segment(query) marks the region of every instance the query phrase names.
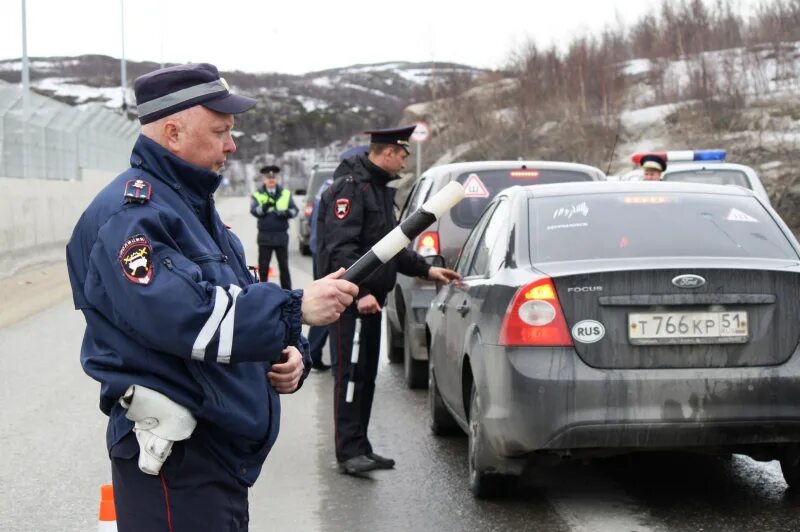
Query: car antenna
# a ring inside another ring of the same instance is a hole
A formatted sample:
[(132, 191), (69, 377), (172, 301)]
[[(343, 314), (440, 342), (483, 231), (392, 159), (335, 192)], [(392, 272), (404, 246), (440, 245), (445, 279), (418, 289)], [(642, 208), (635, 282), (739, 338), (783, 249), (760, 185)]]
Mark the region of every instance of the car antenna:
[(605, 173), (607, 176), (610, 170), (614, 155), (616, 146), (619, 138), (619, 131), (621, 124), (621, 119), (619, 119), (616, 130), (613, 144), (608, 158), (608, 165)]

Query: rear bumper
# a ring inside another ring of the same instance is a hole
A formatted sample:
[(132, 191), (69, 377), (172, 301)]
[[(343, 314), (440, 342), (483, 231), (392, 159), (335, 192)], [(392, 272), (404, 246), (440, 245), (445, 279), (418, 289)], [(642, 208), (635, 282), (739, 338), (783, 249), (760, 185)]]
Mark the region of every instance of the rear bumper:
[(675, 449), (714, 447), (733, 447), (800, 442), (800, 355), (797, 351), (781, 366), (753, 368), (607, 370), (588, 367), (571, 348), (528, 349), (486, 345), (481, 356), (472, 359), (476, 382), (484, 405), (483, 425), (488, 440), (501, 457), (518, 457), (535, 451)]

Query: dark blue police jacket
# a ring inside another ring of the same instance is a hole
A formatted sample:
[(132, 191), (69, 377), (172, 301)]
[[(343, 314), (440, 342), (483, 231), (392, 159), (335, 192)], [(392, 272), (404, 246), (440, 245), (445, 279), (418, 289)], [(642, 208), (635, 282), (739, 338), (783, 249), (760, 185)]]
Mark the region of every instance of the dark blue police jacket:
[(109, 450), (133, 428), (118, 400), (132, 383), (156, 390), (189, 409), (199, 422), (193, 437), (201, 438), (209, 453), (245, 485), (253, 485), (279, 430), (280, 400), (265, 375), (287, 345), (295, 345), (304, 355), (308, 374), (307, 341), (300, 335), (302, 290), (286, 291), (271, 283), (255, 283), (246, 266), (242, 244), (222, 223), (214, 205), (213, 194), (222, 179), (218, 174), (190, 165), (145, 136), (138, 137), (131, 158), (132, 167), (105, 187), (82, 215), (67, 246), (67, 260), (75, 307), (84, 313), (87, 325), (81, 351), (81, 363), (86, 373), (101, 383), (99, 408), (110, 417), (106, 438)]

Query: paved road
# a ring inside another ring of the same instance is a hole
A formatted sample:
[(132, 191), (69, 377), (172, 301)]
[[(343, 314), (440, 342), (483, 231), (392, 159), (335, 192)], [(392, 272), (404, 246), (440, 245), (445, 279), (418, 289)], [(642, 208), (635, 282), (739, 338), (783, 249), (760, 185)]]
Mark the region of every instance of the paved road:
[[(516, 496), (501, 501), (476, 501), (467, 488), (466, 441), (464, 437), (437, 439), (428, 433), (426, 392), (404, 389), (401, 367), (389, 365), (383, 354), (370, 432), (376, 451), (398, 459), (395, 471), (379, 471), (366, 480), (343, 476), (336, 472), (332, 446), (332, 376), (314, 372), (298, 394), (284, 397), (281, 435), (250, 498), (252, 532), (283, 531), (507, 531), (512, 530), (553, 531), (800, 530), (800, 498), (787, 489), (776, 463), (759, 463), (738, 455), (729, 460), (671, 454), (639, 456), (563, 465), (527, 481)], [(0, 281), (0, 288), (7, 301), (0, 322), (0, 531), (56, 530), (77, 532), (95, 530), (99, 485), (111, 480), (103, 437), (106, 418), (97, 409), (98, 386), (82, 372), (77, 358), (84, 322), (55, 280), (66, 282), (64, 265), (53, 265)], [(247, 245), (249, 263), (255, 263), (254, 222), (246, 213), (247, 200), (231, 199), (219, 202), (220, 211)], [(297, 254), (293, 240), (291, 260), (295, 285), (302, 286), (310, 280), (310, 260)]]

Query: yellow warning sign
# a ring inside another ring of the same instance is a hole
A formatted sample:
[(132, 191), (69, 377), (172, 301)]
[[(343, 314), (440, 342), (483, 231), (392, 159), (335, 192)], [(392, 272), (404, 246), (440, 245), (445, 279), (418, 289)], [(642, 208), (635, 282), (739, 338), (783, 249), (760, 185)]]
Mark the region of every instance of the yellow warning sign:
[(476, 173), (471, 173), (468, 177), (463, 186), (465, 191), (464, 197), (471, 198), (489, 198), (489, 191)]

